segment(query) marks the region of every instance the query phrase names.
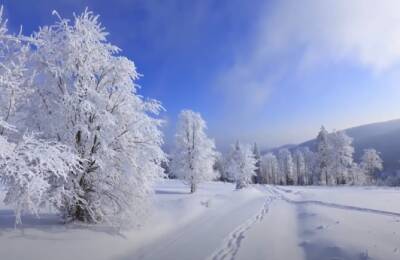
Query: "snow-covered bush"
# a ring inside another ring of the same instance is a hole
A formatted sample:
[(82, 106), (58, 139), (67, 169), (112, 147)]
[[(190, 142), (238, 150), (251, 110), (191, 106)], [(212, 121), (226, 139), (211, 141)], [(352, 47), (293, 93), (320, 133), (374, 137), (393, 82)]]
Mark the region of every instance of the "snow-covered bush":
[(171, 164), (171, 168), (174, 175), (183, 180), (190, 185), (192, 193), (196, 191), (196, 188), (199, 183), (212, 180), (217, 177), (217, 172), (213, 169), (217, 156), (213, 139), (208, 138), (205, 132), (206, 128), (206, 124), (199, 113), (196, 113), (190, 110), (184, 110), (180, 113), (178, 123), (174, 150)]
[(367, 176), (366, 176), (364, 171), (357, 163), (353, 163), (351, 167), (348, 170), (348, 177), (347, 184), (352, 185), (363, 185), (367, 184)]
[(0, 180), (6, 189), (6, 195), (4, 201), (7, 204), (13, 206), (16, 216), (16, 224), (21, 223), (21, 214), (25, 211), (38, 215), (40, 208), (45, 203), (50, 203), (61, 210), (64, 210), (64, 199), (76, 200), (77, 196), (76, 191), (67, 189), (69, 180), (72, 174), (78, 174), (80, 170), (79, 158), (70, 151), (70, 148), (57, 142), (46, 141), (35, 138), (33, 135), (24, 135), (19, 143), (8, 142), (3, 136), (0, 136), (0, 145), (7, 148), (0, 153)]
[(256, 175), (256, 160), (250, 145), (243, 145), (238, 142), (233, 147), (229, 155), (227, 160), (226, 169), (229, 174), (236, 183), (236, 188), (239, 189), (246, 187), (252, 181), (252, 177)]
[(400, 186), (400, 172), (398, 169), (396, 172), (392, 173), (388, 173), (383, 176), (383, 178), (380, 178), (377, 182), (378, 185), (398, 186)]
[(368, 183), (376, 183), (377, 177), (377, 172), (379, 172), (383, 170), (383, 162), (378, 152), (374, 149), (365, 149), (361, 159), (362, 160), (360, 164), (361, 169), (363, 170), (365, 174), (368, 178)]

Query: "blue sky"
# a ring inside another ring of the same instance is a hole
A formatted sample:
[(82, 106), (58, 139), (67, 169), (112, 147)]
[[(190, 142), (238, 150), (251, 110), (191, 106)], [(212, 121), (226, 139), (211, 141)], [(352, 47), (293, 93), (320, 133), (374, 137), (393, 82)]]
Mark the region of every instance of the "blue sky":
[(25, 35), (56, 20), (50, 13), (55, 9), (64, 17), (71, 17), (73, 12), (79, 13), (87, 7), (100, 15), (102, 23), (110, 33), (109, 40), (123, 50), (123, 54), (133, 60), (143, 76), (139, 82), (142, 96), (159, 99), (167, 110), (163, 115), (168, 122), (165, 129), (168, 143), (173, 135), (176, 118), (180, 110), (189, 108), (201, 113), (208, 123), (210, 136), (216, 139), (217, 145), (222, 148), (239, 139), (245, 142), (258, 142), (260, 147), (269, 147), (283, 144), (300, 142), (313, 137), (323, 123), (329, 129), (341, 129), (361, 124), (392, 119), (400, 117), (400, 66), (400, 5), (398, 1), (385, 0), (379, 2), (368, 0), (328, 0), (324, 1), (312, 0), (297, 1), (293, 0), (270, 1), (262, 0), (243, 1), (239, 0), (125, 0), (99, 1), (1, 0), (11, 29), (17, 31), (22, 24)]

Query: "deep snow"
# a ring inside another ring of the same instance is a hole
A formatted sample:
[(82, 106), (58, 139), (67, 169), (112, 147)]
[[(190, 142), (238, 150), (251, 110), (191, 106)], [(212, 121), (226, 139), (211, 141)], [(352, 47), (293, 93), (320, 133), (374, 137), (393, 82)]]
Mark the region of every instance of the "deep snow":
[(177, 180), (166, 180), (155, 186), (154, 208), (144, 225), (137, 229), (119, 231), (105, 226), (63, 225), (57, 216), (49, 210), (38, 219), (32, 216), (23, 216), (23, 226), (14, 228), (13, 211), (0, 204), (0, 259), (194, 259), (309, 259), (313, 260), (336, 259), (400, 259), (400, 190), (396, 188), (354, 187), (279, 187), (256, 185), (240, 191), (234, 191), (234, 185), (227, 183), (207, 183), (200, 186), (197, 194), (189, 194), (189, 188)]

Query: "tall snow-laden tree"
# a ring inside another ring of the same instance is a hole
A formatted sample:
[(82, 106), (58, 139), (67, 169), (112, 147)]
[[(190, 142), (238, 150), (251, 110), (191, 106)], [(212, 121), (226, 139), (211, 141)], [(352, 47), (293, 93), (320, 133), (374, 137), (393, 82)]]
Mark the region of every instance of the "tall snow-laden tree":
[[(318, 180), (317, 179), (315, 175), (316, 155), (315, 153), (311, 151), (308, 147), (302, 147), (301, 150), (303, 154), (305, 163), (305, 176), (306, 174), (305, 183), (307, 185), (314, 184), (314, 180)], [(317, 181), (316, 184), (318, 183)]]
[(326, 129), (322, 126), (320, 132), (319, 132), (316, 140), (317, 144), (317, 164), (316, 168), (318, 181), (322, 184), (326, 185), (330, 183), (330, 174), (331, 152), (331, 145), (329, 141), (329, 135)]
[(259, 183), (260, 175), (260, 171), (261, 157), (260, 152), (258, 148), (257, 143), (254, 143), (253, 147), (252, 151), (253, 150), (254, 157), (256, 161), (256, 171), (255, 169), (256, 174), (253, 178), (253, 182), (255, 183)]
[(213, 140), (207, 137), (205, 132), (206, 128), (206, 122), (202, 119), (201, 115), (190, 110), (183, 110), (180, 114), (177, 129), (175, 147), (172, 160), (172, 170), (176, 176), (189, 184), (191, 188), (191, 193), (195, 192), (198, 184), (201, 182), (213, 180), (216, 176), (216, 173), (213, 168), (217, 154), (215, 150), (215, 145)]
[(300, 149), (294, 150), (293, 157), (295, 177), (295, 184), (300, 185), (304, 185), (307, 183), (306, 168), (306, 164), (305, 159), (303, 153)]
[(219, 152), (217, 152), (215, 162), (213, 167), (215, 171), (216, 171), (218, 176), (216, 177), (221, 181), (228, 181), (225, 174), (225, 166), (224, 159), (223, 155)]
[(37, 130), (41, 133), (40, 137), (49, 140), (54, 139), (71, 148), (79, 158), (82, 170), (71, 174), (69, 186), (65, 188), (75, 196), (65, 198), (62, 208), (67, 219), (91, 222), (101, 222), (105, 221), (118, 224), (127, 221), (136, 220), (146, 212), (148, 198), (152, 190), (152, 182), (164, 173), (160, 163), (166, 158), (161, 148), (163, 140), (160, 128), (162, 121), (156, 117), (162, 108), (159, 102), (154, 100), (146, 100), (137, 93), (138, 87), (135, 83), (139, 75), (133, 62), (125, 57), (118, 55), (121, 50), (107, 41), (107, 33), (98, 20), (98, 16), (87, 10), (80, 15), (74, 17), (72, 21), (62, 18), (55, 12), (59, 19), (55, 24), (43, 27), (32, 36), (31, 43), (33, 52), (30, 65), (35, 68), (34, 91), (27, 103), (29, 114), (24, 118), (28, 129)]
[(293, 160), (291, 152), (288, 149), (284, 148), (278, 151), (278, 155), (279, 169), (281, 177), (280, 184), (289, 185), (293, 185), (294, 183), (294, 167)]
[(364, 172), (367, 178), (368, 183), (375, 183), (377, 179), (377, 173), (383, 170), (383, 161), (380, 156), (378, 152), (374, 149), (365, 149), (361, 159), (360, 167)]
[(221, 174), (221, 180), (227, 182), (234, 182), (233, 176), (230, 172), (229, 170), (230, 156), (231, 155), (229, 152), (224, 154), (218, 159), (217, 160), (217, 164), (220, 164)]
[(329, 135), (329, 139), (331, 143), (330, 169), (331, 177), (333, 183), (340, 184), (345, 184), (349, 177), (349, 171), (353, 164), (353, 157), (354, 149), (352, 145), (352, 139), (343, 131), (337, 131)]
[(268, 153), (261, 157), (261, 164), (260, 171), (261, 179), (261, 183), (276, 184), (278, 183), (278, 173), (279, 169), (278, 165), (278, 161), (276, 157), (273, 153)]
[(236, 188), (239, 189), (246, 187), (251, 182), (252, 178), (255, 174), (256, 166), (256, 161), (254, 155), (252, 151), (251, 146), (247, 145), (243, 145), (238, 142), (233, 146), (228, 158), (226, 167), (229, 174), (235, 180), (236, 184)]

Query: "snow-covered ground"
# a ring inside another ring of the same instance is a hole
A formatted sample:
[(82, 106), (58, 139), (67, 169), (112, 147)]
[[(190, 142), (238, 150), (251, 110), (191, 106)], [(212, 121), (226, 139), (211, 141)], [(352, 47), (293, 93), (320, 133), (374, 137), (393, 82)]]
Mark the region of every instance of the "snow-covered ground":
[(207, 183), (200, 186), (197, 194), (189, 194), (189, 188), (178, 181), (168, 180), (157, 185), (154, 200), (154, 209), (144, 225), (138, 229), (117, 231), (107, 227), (72, 225), (62, 225), (54, 213), (43, 214), (40, 220), (30, 216), (24, 216), (22, 227), (14, 228), (12, 211), (0, 204), (0, 259), (173, 259), (213, 259), (309, 259), (313, 260), (336, 259), (400, 259), (400, 190), (395, 188), (343, 187), (277, 187), (256, 185), (240, 191), (234, 191), (234, 185), (226, 183)]

